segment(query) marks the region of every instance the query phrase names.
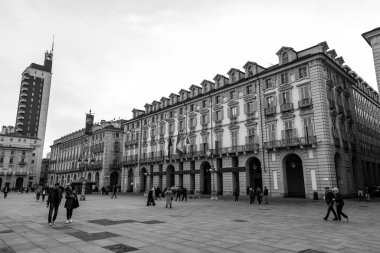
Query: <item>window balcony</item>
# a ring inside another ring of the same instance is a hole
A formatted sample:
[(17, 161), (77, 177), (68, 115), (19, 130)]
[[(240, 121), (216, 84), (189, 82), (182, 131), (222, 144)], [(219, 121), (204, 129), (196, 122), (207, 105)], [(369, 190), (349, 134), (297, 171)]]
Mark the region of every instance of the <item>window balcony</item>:
[(19, 109), (26, 108), (26, 105), (24, 104), (20, 104), (19, 107)]
[(300, 140), (300, 144), (304, 146), (309, 145), (315, 145), (317, 143), (316, 140), (316, 136), (308, 136), (304, 137), (301, 137)]
[(265, 116), (268, 116), (276, 114), (276, 106), (272, 106), (272, 107), (265, 108), (264, 112)]
[(221, 126), (222, 124), (222, 120), (216, 120), (215, 122), (215, 126)]
[(284, 103), (286, 104), (281, 104), (280, 109), (282, 113), (290, 111), (294, 110), (293, 109), (293, 103)]
[(26, 87), (22, 87), (21, 92), (27, 92), (28, 90), (28, 88)]
[(18, 115), (17, 120), (23, 120), (24, 118), (24, 116), (19, 116)]
[(245, 147), (245, 151), (258, 151), (259, 149), (259, 144), (255, 143), (251, 143), (253, 144), (246, 144)]
[(190, 129), (190, 131), (195, 131), (196, 130), (196, 126), (191, 126)]
[(23, 80), (22, 85), (23, 86), (27, 87), (29, 84), (29, 83)]
[(208, 128), (208, 124), (202, 124), (202, 129), (207, 129)]
[(25, 111), (23, 110), (19, 110), (18, 113), (21, 114), (25, 114)]
[(25, 103), (27, 100), (23, 98), (21, 98), (19, 102), (21, 103)]
[(23, 92), (21, 93), (21, 97), (26, 97), (27, 95), (27, 93)]
[(286, 147), (299, 146), (300, 144), (300, 138), (298, 137), (295, 137), (291, 138), (286, 138), (281, 140), (281, 145), (282, 147)]
[(264, 142), (264, 148), (267, 149), (273, 149), (278, 147), (280, 143), (279, 142), (281, 141), (275, 140), (270, 140), (272, 141)]
[(299, 101), (298, 102), (298, 106), (299, 108), (303, 108), (312, 106), (312, 99), (310, 98), (305, 98), (307, 99), (303, 99)]
[(21, 161), (20, 160), (19, 165), (23, 166), (27, 164), (26, 163), (25, 161)]
[(127, 165), (136, 164), (138, 161), (138, 155), (131, 155), (127, 156), (124, 158), (122, 163), (124, 164), (122, 165)]
[(16, 128), (16, 132), (22, 132), (24, 130), (21, 128)]
[(247, 115), (247, 118), (255, 118), (256, 116), (256, 111), (252, 112), (249, 112), (245, 115)]
[(23, 126), (25, 124), (23, 122), (19, 121), (15, 124), (18, 126)]

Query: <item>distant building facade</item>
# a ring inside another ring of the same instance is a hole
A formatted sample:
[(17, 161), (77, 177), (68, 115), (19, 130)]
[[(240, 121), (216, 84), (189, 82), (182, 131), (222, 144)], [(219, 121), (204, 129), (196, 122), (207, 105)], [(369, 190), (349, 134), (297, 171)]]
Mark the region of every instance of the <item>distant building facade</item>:
[(268, 187), (272, 196), (283, 196), (312, 198), (315, 191), (322, 196), (325, 187), (338, 186), (343, 194), (353, 195), (359, 187), (367, 185), (380, 185), (380, 102), (378, 94), (344, 63), (343, 57), (337, 57), (335, 50), (329, 50), (326, 41), (299, 52), (289, 47), (283, 47), (277, 52), (279, 63), (266, 69), (255, 62), (247, 62), (243, 67), (244, 71), (233, 68), (228, 71), (228, 76), (216, 75), (213, 81), (204, 80), (199, 86), (193, 84), (188, 90), (182, 89), (177, 93), (146, 104), (144, 110), (133, 109), (133, 118), (124, 123), (124, 142), (122, 180), (122, 191), (145, 191), (151, 185), (161, 187), (182, 186), (193, 192), (198, 191), (203, 194), (210, 194), (213, 190), (218, 194), (231, 195), (236, 188), (244, 195), (248, 187)]
[(49, 184), (59, 183), (63, 186), (72, 181), (82, 178), (88, 179), (95, 183), (93, 189), (100, 189), (104, 187), (117, 185), (121, 186), (121, 173), (122, 147), (124, 132), (121, 126), (122, 120), (114, 121), (101, 121), (101, 123), (93, 125), (92, 135), (85, 135), (85, 128), (62, 137), (54, 141), (53, 145), (51, 145), (51, 151), (48, 175), (48, 180)]
[(0, 189), (3, 189), (6, 185), (10, 188), (14, 188), (18, 189), (21, 188), (32, 187), (36, 185), (35, 176), (38, 170), (37, 167), (37, 162), (36, 151), (42, 146), (42, 142), (38, 138), (21, 136), (14, 134), (6, 134), (0, 133)]

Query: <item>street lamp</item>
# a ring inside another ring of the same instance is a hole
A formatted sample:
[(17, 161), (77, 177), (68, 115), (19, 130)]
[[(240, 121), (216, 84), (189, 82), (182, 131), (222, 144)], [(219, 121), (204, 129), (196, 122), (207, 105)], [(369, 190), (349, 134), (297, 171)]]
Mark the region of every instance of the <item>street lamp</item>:
[(217, 169), (214, 165), (213, 162), (211, 152), (209, 149), (207, 152), (207, 156), (211, 158), (209, 158), (210, 160), (211, 166), (209, 170), (211, 172), (212, 180), (212, 192), (210, 200), (218, 200), (218, 198), (216, 194), (215, 184), (215, 180)]
[[(151, 173), (149, 172), (145, 172), (144, 174), (146, 178), (146, 181), (148, 176), (150, 177), (151, 175)], [(149, 180), (150, 184), (148, 188), (149, 190), (153, 185), (153, 181), (152, 183), (150, 179)], [(145, 184), (144, 187), (145, 189)]]
[(82, 175), (83, 180), (82, 185), (82, 189), (81, 193), (80, 200), (83, 201), (85, 200), (85, 196), (86, 182), (86, 178), (87, 166), (90, 164), (91, 167), (94, 163), (94, 159), (93, 158), (89, 160), (86, 157), (85, 159), (81, 158), (78, 161), (78, 166), (83, 165), (85, 170), (83, 176)]

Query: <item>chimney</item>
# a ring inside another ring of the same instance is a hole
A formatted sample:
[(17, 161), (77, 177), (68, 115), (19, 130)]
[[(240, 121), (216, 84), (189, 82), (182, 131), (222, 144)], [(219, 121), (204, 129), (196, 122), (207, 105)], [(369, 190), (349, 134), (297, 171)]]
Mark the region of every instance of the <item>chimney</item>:
[(372, 30), (362, 34), (363, 37), (372, 48), (376, 74), (378, 90), (380, 93), (380, 27), (379, 27)]

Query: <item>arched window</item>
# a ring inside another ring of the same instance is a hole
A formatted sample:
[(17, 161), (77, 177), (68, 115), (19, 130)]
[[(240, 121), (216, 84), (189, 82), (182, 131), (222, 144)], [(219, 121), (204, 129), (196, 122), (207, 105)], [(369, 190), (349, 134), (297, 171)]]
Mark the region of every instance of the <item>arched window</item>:
[(288, 63), (289, 62), (288, 57), (288, 53), (286, 52), (285, 51), (282, 55), (282, 64)]

